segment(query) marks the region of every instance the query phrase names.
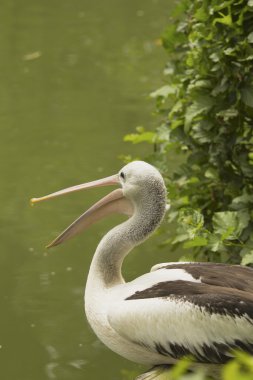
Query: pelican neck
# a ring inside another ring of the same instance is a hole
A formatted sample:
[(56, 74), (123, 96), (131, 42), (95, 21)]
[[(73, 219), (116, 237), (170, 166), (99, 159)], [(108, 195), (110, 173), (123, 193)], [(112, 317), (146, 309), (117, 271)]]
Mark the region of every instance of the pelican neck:
[(154, 202), (146, 202), (145, 205), (134, 205), (134, 213), (132, 217), (126, 221), (110, 230), (101, 240), (97, 248), (92, 261), (87, 281), (87, 285), (92, 282), (94, 286), (100, 284), (101, 287), (108, 288), (125, 282), (123, 278), (121, 270), (124, 258), (134, 247), (142, 242), (157, 228), (164, 216), (166, 204), (164, 196), (162, 197), (157, 196)]

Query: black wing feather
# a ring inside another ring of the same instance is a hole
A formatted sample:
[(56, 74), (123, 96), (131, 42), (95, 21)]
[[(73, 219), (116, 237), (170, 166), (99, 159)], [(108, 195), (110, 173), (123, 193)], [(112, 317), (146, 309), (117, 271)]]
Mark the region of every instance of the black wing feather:
[(176, 269), (184, 269), (187, 273), (191, 274), (193, 278), (201, 282), (196, 282), (180, 280), (160, 282), (152, 286), (141, 291), (138, 291), (126, 298), (128, 300), (163, 297), (183, 299), (212, 313), (225, 314), (241, 316), (246, 314), (253, 319), (253, 269), (246, 267), (222, 264), (202, 263), (179, 264), (170, 265), (163, 267), (169, 270)]

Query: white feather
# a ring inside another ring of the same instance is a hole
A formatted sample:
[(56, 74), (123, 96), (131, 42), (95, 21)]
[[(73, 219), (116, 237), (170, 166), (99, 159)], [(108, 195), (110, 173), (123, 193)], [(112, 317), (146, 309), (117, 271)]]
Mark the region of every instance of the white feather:
[(157, 264), (152, 267), (151, 268), (150, 272), (151, 272), (161, 269), (170, 265), (176, 265), (185, 264), (189, 264), (193, 262), (185, 262), (181, 261), (183, 262), (173, 262), (161, 263)]
[[(184, 300), (160, 299), (142, 299), (119, 302), (111, 310), (108, 317), (111, 326), (119, 335), (130, 341), (140, 342), (148, 346), (155, 352), (155, 343), (158, 343), (165, 347), (169, 348), (168, 343), (180, 345), (192, 350), (194, 347), (200, 353), (204, 354), (202, 348), (204, 344), (209, 345), (213, 342), (232, 344), (234, 340), (239, 340), (247, 342), (249, 337), (253, 337), (253, 326), (248, 320), (246, 316), (240, 317), (232, 317), (228, 315), (211, 314), (203, 309)], [(155, 361), (151, 364), (160, 364)]]

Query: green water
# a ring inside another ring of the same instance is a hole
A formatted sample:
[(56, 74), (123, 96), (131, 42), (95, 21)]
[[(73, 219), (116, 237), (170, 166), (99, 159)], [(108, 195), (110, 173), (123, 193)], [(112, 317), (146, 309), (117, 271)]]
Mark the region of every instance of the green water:
[[(64, 187), (99, 178), (116, 173), (121, 165), (118, 155), (129, 152), (135, 156), (145, 153), (144, 148), (139, 146), (133, 147), (122, 142), (122, 136), (134, 130), (137, 125), (153, 126), (157, 121), (150, 115), (154, 105), (147, 98), (147, 94), (161, 84), (161, 73), (166, 57), (164, 52), (155, 42), (169, 19), (171, 4), (164, 0), (115, 0), (99, 1), (77, 0), (2, 0), (0, 16), (0, 131), (1, 214), (0, 233), (1, 241), (0, 266), (0, 378), (4, 380), (77, 380), (82, 379), (129, 380), (143, 368), (116, 355), (101, 344), (87, 325), (83, 309), (83, 291), (92, 255), (101, 236), (120, 219), (114, 219), (101, 222), (76, 239), (48, 252), (44, 248), (46, 244), (96, 200), (106, 193), (104, 188), (57, 199), (31, 208), (28, 201), (30, 197), (43, 195)], [(156, 262), (169, 260), (166, 251), (157, 251), (155, 238), (135, 250), (127, 259), (124, 268), (125, 276), (130, 279), (147, 270)]]

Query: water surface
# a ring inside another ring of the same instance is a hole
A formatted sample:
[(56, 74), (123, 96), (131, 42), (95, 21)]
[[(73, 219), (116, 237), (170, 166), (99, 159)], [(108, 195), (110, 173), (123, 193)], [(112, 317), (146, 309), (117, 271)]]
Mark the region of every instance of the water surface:
[[(155, 125), (156, 121), (151, 114), (154, 105), (147, 99), (147, 94), (161, 84), (161, 72), (166, 58), (163, 50), (155, 43), (169, 18), (171, 5), (166, 0), (110, 0), (104, 1), (68, 0), (2, 0), (0, 19), (1, 30), (0, 37), (1, 54), (0, 63), (0, 126), (1, 130), (0, 169), (2, 180), (0, 191), (1, 206), (0, 301), (0, 378), (8, 380), (35, 380), (56, 379), (60, 380), (99, 379), (109, 380), (130, 379), (143, 368), (117, 356), (101, 344), (87, 325), (83, 310), (83, 291), (92, 255), (101, 236), (120, 219), (114, 219), (101, 222), (79, 237), (63, 246), (48, 252), (44, 248), (46, 244), (96, 200), (107, 192), (103, 189), (75, 194), (30, 208), (28, 201), (31, 196), (40, 196), (64, 187), (113, 174), (123, 165), (117, 157), (123, 153), (138, 156), (144, 154), (147, 148), (128, 146), (121, 141), (124, 134), (133, 131), (136, 125), (143, 125), (149, 128)], [(130, 279), (146, 271), (156, 262), (168, 260), (167, 253), (157, 251), (155, 238), (136, 249), (127, 260), (124, 270), (125, 276)]]

